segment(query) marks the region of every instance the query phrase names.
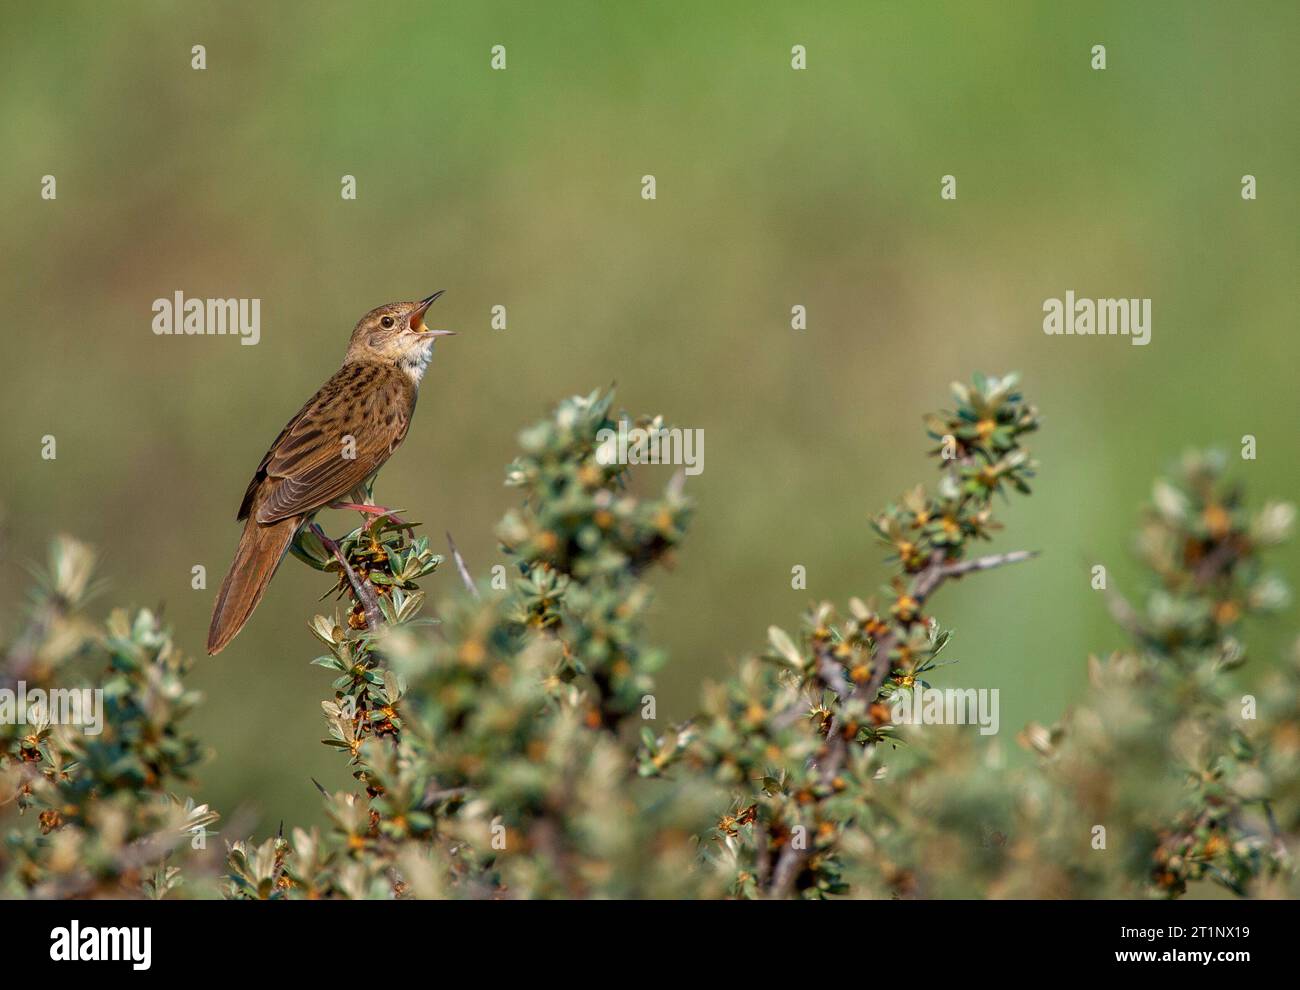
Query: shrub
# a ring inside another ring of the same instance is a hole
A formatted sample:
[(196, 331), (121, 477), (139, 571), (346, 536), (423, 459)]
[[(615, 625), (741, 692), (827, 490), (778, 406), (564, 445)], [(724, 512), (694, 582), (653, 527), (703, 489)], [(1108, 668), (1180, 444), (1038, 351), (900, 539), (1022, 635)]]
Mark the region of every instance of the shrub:
[(1289, 535), (1294, 510), (1276, 502), (1252, 512), (1216, 457), (1188, 455), (1173, 482), (1158, 482), (1138, 540), (1154, 586), (1138, 606), (1112, 593), (1111, 608), (1131, 645), (1089, 665), (1092, 685), (1083, 703), (1051, 728), (1031, 724), (1019, 737), (1036, 758), (1008, 767), (1000, 748), (966, 727), (903, 724), (898, 712), (937, 675), (950, 634), (932, 613), (939, 588), (1033, 555), (975, 552), (996, 530), (994, 496), (1029, 493), (1035, 466), (1021, 442), (1040, 425), (1012, 375), (954, 386), (955, 410), (926, 420), (939, 470), (935, 486), (913, 488), (873, 522), (896, 573), (879, 599), (811, 607), (794, 635), (773, 625), (766, 646), (721, 684), (706, 686), (697, 717), (659, 729), (653, 679), (665, 656), (648, 643), (649, 580), (681, 542), (692, 511), (678, 474), (659, 492), (641, 493), (627, 468), (600, 457), (599, 431), (618, 426), (609, 392), (568, 399), (519, 437), (522, 451), (506, 474), (523, 498), (497, 531), (515, 573), (475, 585), (453, 547), (452, 562), (465, 586), (428, 619), (419, 582), (447, 566), (426, 539), (382, 516), (339, 541), (352, 570), (376, 592), (385, 622), (372, 630), (347, 578), (310, 533), (294, 544), (297, 556), (338, 579), (339, 610), (310, 622), (325, 651), (315, 662), (335, 675), (323, 709), (330, 745), (349, 761), (357, 788), (322, 795), (331, 826), (229, 844), (223, 865), (205, 847), (213, 812), (171, 794), (188, 785), (200, 751), (180, 723), (196, 700), (182, 685), (188, 665), (150, 612), (114, 613), (102, 629), (80, 618), (91, 570), (89, 550), (58, 540), (23, 633), (5, 650), (3, 684), (102, 686), (108, 722), (98, 738), (50, 724), (0, 727), (0, 807), (20, 813), (6, 833), (0, 879), (4, 892), (62, 896), (97, 893), (244, 897), (642, 897), (1001, 896), (1046, 897), (1176, 896), (1205, 880), (1246, 896), (1293, 891), (1290, 854), (1300, 822), (1300, 653), (1252, 698), (1232, 684), (1247, 654), (1239, 635), (1244, 617), (1283, 606), (1285, 586), (1262, 570), (1260, 554)]

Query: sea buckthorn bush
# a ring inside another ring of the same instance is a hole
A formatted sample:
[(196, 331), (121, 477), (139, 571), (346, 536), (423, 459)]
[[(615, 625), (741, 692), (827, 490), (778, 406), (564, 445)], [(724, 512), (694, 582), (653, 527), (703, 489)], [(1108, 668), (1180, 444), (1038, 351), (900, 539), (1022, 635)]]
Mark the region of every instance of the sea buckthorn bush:
[[(322, 795), (329, 826), (254, 837), (215, 836), (217, 814), (200, 801), (202, 748), (183, 726), (199, 698), (184, 685), (191, 662), (151, 611), (113, 611), (103, 624), (86, 617), (95, 560), (88, 547), (60, 537), (0, 666), (0, 688), (103, 690), (104, 730), (95, 736), (47, 720), (0, 726), (0, 890), (4, 895), (276, 898), (1175, 897), (1208, 883), (1242, 896), (1296, 895), (1293, 862), (1300, 814), (1300, 649), (1248, 694), (1235, 680), (1248, 657), (1242, 621), (1287, 607), (1287, 587), (1265, 568), (1264, 554), (1290, 536), (1295, 509), (1277, 501), (1253, 507), (1216, 454), (1190, 454), (1153, 491), (1136, 544), (1151, 581), (1141, 598), (1106, 593), (1124, 646), (1086, 658), (1091, 687), (1070, 712), (1017, 734), (1029, 758), (1009, 761), (1005, 746), (963, 726), (906, 724), (895, 715), (912, 694), (941, 682), (950, 633), (935, 611), (939, 590), (975, 595), (981, 572), (1007, 565), (1042, 567), (1029, 550), (990, 550), (999, 496), (1029, 496), (1037, 467), (1023, 443), (1041, 424), (1013, 375), (953, 385), (953, 408), (925, 419), (938, 477), (882, 509), (871, 526), (894, 575), (879, 595), (811, 606), (796, 627), (770, 626), (765, 643), (720, 683), (704, 685), (695, 715), (674, 721), (658, 711), (653, 678), (666, 661), (647, 614), (656, 570), (679, 552), (693, 511), (680, 473), (655, 492), (599, 452), (599, 434), (624, 420), (608, 391), (568, 399), (520, 435), (520, 453), (505, 474), (520, 498), (496, 532), (512, 570), (475, 581), (454, 547), (446, 558), (410, 527), (379, 516), (338, 540), (353, 572), (373, 590), (383, 620), (373, 629), (351, 585), (314, 535), (300, 536), (293, 553), (337, 582), (337, 607), (308, 623), (321, 645), (323, 742), (349, 764), (355, 786)], [(985, 607), (1014, 621), (1016, 605), (987, 597)], [(442, 581), (436, 614), (420, 585)], [(661, 430), (661, 417), (628, 422)]]

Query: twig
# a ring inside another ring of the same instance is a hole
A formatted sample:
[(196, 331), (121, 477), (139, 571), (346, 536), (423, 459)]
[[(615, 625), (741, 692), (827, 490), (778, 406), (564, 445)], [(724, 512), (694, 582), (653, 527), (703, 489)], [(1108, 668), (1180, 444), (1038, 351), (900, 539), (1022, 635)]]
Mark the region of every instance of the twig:
[(831, 656), (830, 652), (824, 648), (818, 650), (817, 663), (818, 674), (824, 683), (836, 694), (839, 699), (847, 699), (851, 692), (852, 687), (845, 677), (842, 665)]
[(771, 862), (768, 831), (765, 825), (760, 821), (754, 823), (754, 838), (756, 853), (756, 866), (755, 875), (759, 889), (765, 889), (768, 883)]
[(1265, 799), (1262, 803), (1273, 840), (1274, 848), (1274, 854), (1279, 860), (1284, 862), (1289, 859), (1289, 854), (1271, 802)]
[(798, 873), (798, 869), (806, 855), (806, 851), (796, 849), (792, 840), (782, 851), (778, 858), (769, 889), (769, 896), (778, 899), (783, 899), (787, 897)]
[(370, 632), (377, 632), (384, 622), (375, 594), (359, 579), (342, 552), (338, 544), (326, 535), (319, 525), (313, 522), (311, 527), (326, 549), (331, 552), (340, 565), (356, 600), (362, 605), (367, 621), (367, 626)]
[(949, 565), (943, 569), (943, 577), (948, 578), (959, 577), (967, 573), (985, 570), (1034, 558), (1038, 555), (1038, 551), (1014, 551), (1009, 553), (989, 555), (971, 560), (959, 561)]
[(479, 592), (470, 574), (465, 562), (456, 545), (449, 531), (446, 535), (453, 560), (464, 584), (475, 599), (480, 597)]
[(1193, 576), (1197, 585), (1203, 586), (1208, 584), (1223, 572), (1228, 570), (1234, 561), (1237, 548), (1231, 540), (1225, 540), (1217, 545), (1209, 554), (1204, 557), (1195, 569)]
[[(1016, 551), (960, 561), (947, 561), (942, 550), (936, 550), (917, 577), (910, 592), (918, 608), (948, 579), (1027, 560), (1037, 556), (1037, 551)], [(892, 668), (890, 656), (898, 641), (896, 633), (891, 631), (874, 644), (873, 655), (874, 662), (871, 678), (855, 687), (847, 700), (870, 703), (876, 698)], [(829, 752), (821, 765), (821, 777), (823, 784), (829, 785), (839, 771), (845, 759), (848, 741), (844, 738), (838, 718), (833, 718), (828, 731)]]
[(433, 784), (424, 794), (419, 806), (426, 809), (441, 801), (466, 796), (469, 792), (469, 787), (459, 787), (436, 789)]
[[(926, 568), (918, 576), (910, 596), (915, 600), (917, 608), (921, 607), (946, 579), (972, 572), (985, 570), (1030, 559), (1036, 555), (1036, 551), (1017, 551), (1004, 554), (991, 555), (966, 561), (946, 562), (941, 551), (936, 551)], [(890, 671), (889, 655), (897, 644), (898, 637), (892, 630), (876, 644), (875, 654), (881, 662), (874, 665), (872, 676), (866, 683), (858, 686), (851, 697), (858, 700), (874, 700)]]
[(1149, 641), (1150, 637), (1144, 626), (1141, 616), (1131, 603), (1119, 591), (1107, 589), (1106, 600), (1109, 612), (1113, 620), (1136, 640), (1145, 643)]

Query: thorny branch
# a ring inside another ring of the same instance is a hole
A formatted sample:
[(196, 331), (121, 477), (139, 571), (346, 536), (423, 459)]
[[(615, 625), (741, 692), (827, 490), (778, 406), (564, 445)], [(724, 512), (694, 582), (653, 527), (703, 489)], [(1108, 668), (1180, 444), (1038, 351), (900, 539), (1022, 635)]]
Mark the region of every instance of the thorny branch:
[[(942, 551), (936, 551), (916, 579), (910, 593), (920, 608), (945, 581), (966, 575), (1028, 560), (1037, 556), (1039, 552), (1021, 550), (958, 561), (946, 560)], [(818, 654), (818, 676), (843, 700), (869, 702), (875, 699), (891, 669), (890, 654), (897, 644), (897, 637), (892, 631), (873, 645), (873, 672), (870, 680), (850, 689), (840, 664), (826, 651)], [(784, 898), (790, 895), (790, 888), (810, 850), (797, 848), (792, 842), (782, 850), (766, 890), (768, 898)], [(829, 722), (827, 754), (820, 765), (823, 786), (831, 786), (846, 757), (848, 742), (837, 715)], [(801, 703), (791, 707), (791, 715), (803, 707)]]
[[(1016, 551), (960, 561), (946, 561), (941, 551), (936, 551), (925, 568), (917, 577), (910, 594), (920, 608), (946, 580), (960, 577), (966, 574), (990, 569), (1031, 559), (1037, 555), (1037, 551)], [(873, 669), (870, 679), (856, 686), (847, 697), (848, 701), (872, 702), (876, 698), (891, 670), (890, 654), (899, 641), (896, 633), (892, 630), (873, 645)], [(828, 756), (822, 762), (822, 781), (827, 784), (831, 782), (843, 764), (847, 743), (843, 732), (839, 730), (838, 719), (833, 719), (830, 727)]]

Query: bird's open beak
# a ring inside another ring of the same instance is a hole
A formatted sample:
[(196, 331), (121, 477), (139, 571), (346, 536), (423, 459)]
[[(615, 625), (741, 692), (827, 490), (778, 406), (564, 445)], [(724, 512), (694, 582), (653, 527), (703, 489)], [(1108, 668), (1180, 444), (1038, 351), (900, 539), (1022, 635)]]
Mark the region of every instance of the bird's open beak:
[(410, 316), (409, 323), (412, 330), (425, 335), (433, 336), (454, 335), (455, 331), (443, 329), (429, 329), (425, 326), (423, 318), (430, 305), (440, 297), (445, 290), (440, 290), (421, 300)]

